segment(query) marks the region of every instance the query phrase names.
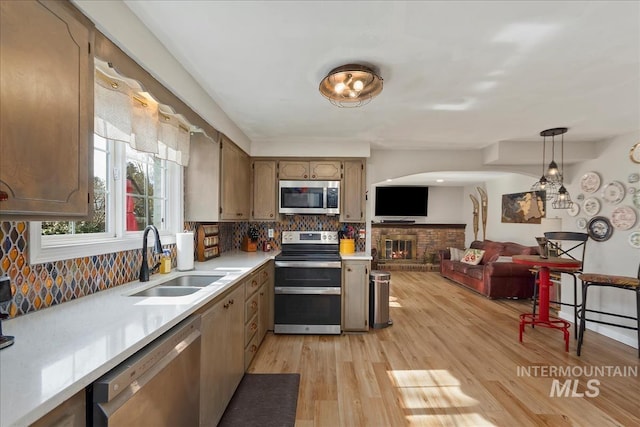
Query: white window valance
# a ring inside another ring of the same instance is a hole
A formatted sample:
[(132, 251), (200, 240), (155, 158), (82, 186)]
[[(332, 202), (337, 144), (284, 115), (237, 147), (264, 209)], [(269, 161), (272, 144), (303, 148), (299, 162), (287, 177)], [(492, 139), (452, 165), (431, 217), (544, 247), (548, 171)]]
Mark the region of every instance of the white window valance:
[(104, 138), (126, 142), (135, 150), (152, 153), (160, 158), (172, 161), (183, 166), (187, 166), (189, 161), (190, 133), (193, 127), (183, 116), (174, 113), (170, 106), (160, 104), (135, 81), (119, 75), (105, 63), (96, 59), (95, 91), (94, 132)]

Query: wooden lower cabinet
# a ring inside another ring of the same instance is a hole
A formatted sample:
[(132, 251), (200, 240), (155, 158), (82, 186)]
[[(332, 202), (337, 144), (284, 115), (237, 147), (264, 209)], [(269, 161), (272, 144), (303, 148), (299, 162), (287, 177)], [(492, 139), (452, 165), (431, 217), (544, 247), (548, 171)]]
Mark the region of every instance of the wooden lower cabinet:
[(267, 331), (273, 329), (273, 273), (274, 263), (270, 261), (255, 272), (245, 281), (245, 354), (244, 361), (246, 370), (254, 358)]
[(370, 260), (344, 260), (342, 268), (343, 280), (342, 319), (342, 330), (347, 332), (352, 331), (367, 331), (369, 328), (369, 284)]
[(232, 291), (202, 312), (201, 323), (201, 362), (200, 426), (216, 426), (220, 420), (245, 371), (243, 362), (244, 346), (244, 285), (239, 285)]
[(86, 424), (86, 395), (85, 390), (82, 390), (42, 417), (37, 421), (29, 426), (31, 427), (84, 427)]

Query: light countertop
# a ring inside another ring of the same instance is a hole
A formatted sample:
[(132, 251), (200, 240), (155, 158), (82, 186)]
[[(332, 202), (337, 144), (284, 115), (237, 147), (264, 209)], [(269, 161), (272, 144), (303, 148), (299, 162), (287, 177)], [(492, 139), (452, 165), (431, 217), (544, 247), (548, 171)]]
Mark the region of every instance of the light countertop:
[(340, 254), (342, 259), (345, 260), (372, 260), (372, 256), (370, 255), (365, 252), (354, 252), (356, 253), (346, 254)]
[[(15, 336), (15, 344), (0, 351), (0, 426), (26, 426), (35, 421), (93, 382), (247, 276), (250, 272), (273, 258), (279, 252), (238, 252), (230, 252), (206, 262), (195, 262), (195, 271), (179, 272), (174, 269), (170, 274), (153, 274), (150, 281), (143, 283), (136, 281), (2, 322), (3, 334)], [(156, 285), (178, 275), (205, 273), (225, 274), (224, 278), (190, 295), (179, 297), (128, 297), (133, 293)]]

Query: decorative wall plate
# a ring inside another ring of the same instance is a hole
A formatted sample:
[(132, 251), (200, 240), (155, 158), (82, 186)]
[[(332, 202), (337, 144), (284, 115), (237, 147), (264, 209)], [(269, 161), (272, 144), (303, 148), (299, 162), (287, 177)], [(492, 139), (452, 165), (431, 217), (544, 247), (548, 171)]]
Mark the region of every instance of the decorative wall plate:
[(596, 215), (600, 210), (601, 206), (601, 205), (598, 199), (594, 197), (590, 197), (585, 200), (583, 206), (584, 211), (587, 215), (592, 216)]
[(633, 227), (637, 219), (636, 212), (632, 207), (628, 206), (620, 206), (613, 210), (611, 217), (611, 222), (615, 228), (622, 230), (627, 230)]
[(617, 204), (621, 202), (624, 198), (625, 194), (625, 188), (623, 184), (617, 181), (612, 181), (603, 188), (602, 195), (603, 200), (609, 203), (613, 204)]
[(640, 142), (638, 142), (631, 148), (630, 153), (630, 158), (632, 162), (640, 164)]
[(576, 198), (578, 201), (582, 201), (586, 198), (585, 197), (583, 193), (579, 193), (576, 197)]
[(574, 217), (578, 215), (580, 211), (580, 205), (577, 203), (573, 203), (569, 209), (567, 211), (568, 215)]
[(588, 172), (583, 175), (581, 179), (581, 188), (584, 192), (589, 193), (594, 193), (599, 189), (601, 182), (600, 176), (595, 172)]
[(587, 220), (583, 217), (576, 219), (576, 226), (580, 229), (582, 230), (586, 228), (587, 222)]
[(628, 188), (627, 189), (627, 193), (630, 195), (632, 195), (638, 191), (635, 187), (630, 187)]
[(640, 181), (640, 174), (638, 173), (630, 173), (628, 177), (628, 182), (631, 183), (635, 183)]
[(633, 194), (633, 198), (632, 199), (633, 203), (636, 208), (640, 209), (640, 191), (638, 191)]
[(610, 222), (606, 217), (600, 216), (596, 216), (589, 221), (587, 226), (587, 230), (590, 237), (594, 240), (600, 242), (608, 240), (611, 236), (613, 232), (613, 228)]
[(634, 231), (629, 234), (628, 239), (629, 244), (634, 248), (639, 249), (640, 249), (640, 231)]

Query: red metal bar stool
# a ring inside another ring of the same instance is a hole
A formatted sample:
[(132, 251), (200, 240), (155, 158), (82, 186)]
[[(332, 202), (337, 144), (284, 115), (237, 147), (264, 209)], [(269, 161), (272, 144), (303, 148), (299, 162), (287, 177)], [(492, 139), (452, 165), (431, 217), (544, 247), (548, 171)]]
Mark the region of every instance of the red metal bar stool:
[[(578, 276), (582, 283), (582, 306), (580, 312), (580, 324), (578, 340), (577, 355), (580, 356), (583, 342), (586, 321), (634, 330), (637, 331), (639, 344), (638, 353), (640, 359), (640, 267), (639, 265), (637, 277), (620, 276), (603, 274), (583, 273)], [(587, 309), (587, 292), (590, 286), (608, 287), (634, 291), (636, 295), (636, 317), (628, 316), (609, 312)], [(586, 316), (586, 312), (599, 314), (612, 317), (628, 319), (636, 321), (636, 327), (601, 320), (589, 319)]]
[[(548, 246), (550, 254), (558, 257), (569, 258), (580, 262), (580, 266), (576, 267), (554, 267), (550, 268), (550, 275), (556, 276), (564, 274), (572, 277), (573, 281), (573, 303), (558, 301), (550, 299), (549, 303), (567, 306), (572, 306), (574, 309), (574, 332), (576, 340), (578, 336), (578, 316), (582, 305), (578, 301), (578, 289), (577, 276), (582, 272), (586, 250), (586, 244), (589, 238), (588, 233), (555, 231), (544, 233)], [(533, 314), (535, 315), (537, 310), (539, 287), (539, 269), (536, 273), (533, 299)]]
[(519, 336), (519, 341), (522, 342), (522, 337), (526, 324), (541, 326), (549, 328), (561, 330), (563, 333), (565, 344), (565, 351), (569, 351), (569, 334), (570, 322), (549, 315), (549, 289), (551, 285), (549, 278), (549, 273), (550, 269), (563, 267), (568, 268), (578, 268), (582, 262), (573, 259), (556, 257), (542, 258), (537, 255), (513, 255), (512, 259), (514, 263), (523, 264), (539, 268), (540, 305), (538, 314), (526, 313), (520, 315)]

